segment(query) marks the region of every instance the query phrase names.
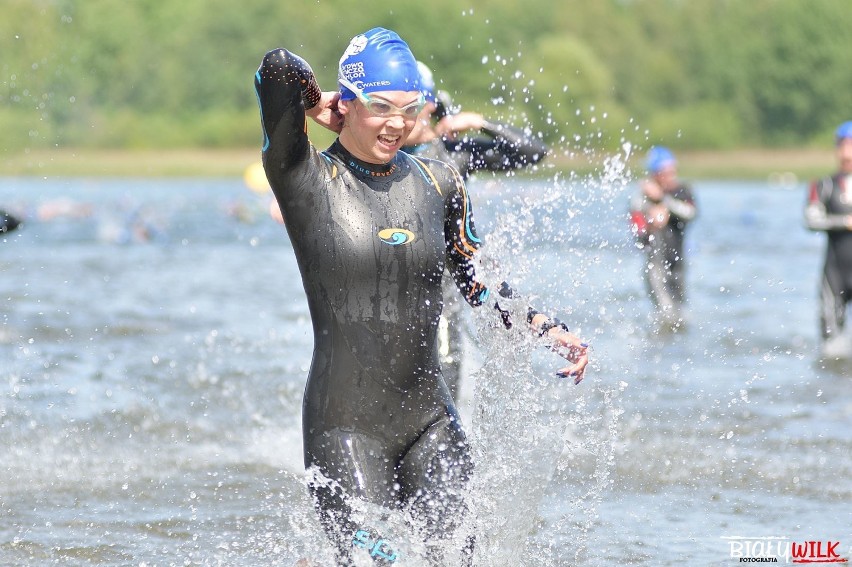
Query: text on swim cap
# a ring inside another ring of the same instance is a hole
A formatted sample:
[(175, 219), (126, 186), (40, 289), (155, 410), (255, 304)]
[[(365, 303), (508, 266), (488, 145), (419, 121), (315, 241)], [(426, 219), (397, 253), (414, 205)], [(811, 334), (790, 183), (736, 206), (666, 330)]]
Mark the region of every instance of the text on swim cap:
[(349, 63), (341, 65), (341, 70), (345, 78), (349, 80), (353, 80), (362, 77), (366, 76), (363, 62), (357, 62), (353, 63)]
[(380, 81), (368, 82), (356, 81), (353, 83), (358, 89), (363, 91), (369, 88), (375, 87), (390, 86), (392, 82), (385, 80)]

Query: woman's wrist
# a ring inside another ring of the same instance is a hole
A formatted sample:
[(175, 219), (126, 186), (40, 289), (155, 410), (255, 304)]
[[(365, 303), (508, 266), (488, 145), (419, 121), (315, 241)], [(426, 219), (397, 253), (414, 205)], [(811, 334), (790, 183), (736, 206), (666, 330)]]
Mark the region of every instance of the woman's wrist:
[(566, 332), (571, 332), (566, 324), (555, 318), (547, 318), (538, 328), (538, 333), (540, 337), (548, 334), (553, 328), (558, 328)]

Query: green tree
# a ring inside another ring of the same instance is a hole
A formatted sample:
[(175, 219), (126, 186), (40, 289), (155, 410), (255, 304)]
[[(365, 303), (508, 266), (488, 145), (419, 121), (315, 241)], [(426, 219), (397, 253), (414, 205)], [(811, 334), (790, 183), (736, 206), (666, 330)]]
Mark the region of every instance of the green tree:
[(356, 33), (378, 25), (398, 30), (419, 57), (432, 67), (439, 84), (463, 106), (541, 130), (552, 144), (613, 146), (625, 138), (635, 143), (663, 142), (681, 147), (731, 147), (739, 144), (778, 145), (830, 139), (827, 133), (848, 116), (852, 55), (845, 37), (852, 25), (852, 13), (846, 0), (600, 0), (566, 0), (556, 8), (551, 0), (472, 0), (462, 5), (450, 0), (389, 6), (373, 0), (354, 5), (342, 0), (260, 0), (243, 4), (217, 0), (133, 0), (3, 0), (4, 14), (0, 24), (0, 123), (4, 127), (3, 151), (60, 146), (122, 147), (245, 146), (259, 143), (258, 115), (250, 78), (265, 51), (278, 46), (291, 48), (311, 63), (324, 89), (335, 89), (337, 61), (348, 40)]

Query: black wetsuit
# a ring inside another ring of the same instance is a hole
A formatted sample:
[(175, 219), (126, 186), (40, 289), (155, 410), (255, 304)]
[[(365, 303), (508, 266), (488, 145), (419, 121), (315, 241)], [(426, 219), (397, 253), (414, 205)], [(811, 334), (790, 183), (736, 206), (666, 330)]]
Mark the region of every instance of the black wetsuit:
[(0, 210), (0, 234), (10, 232), (18, 228), (20, 224), (20, 220), (14, 216), (1, 209)]
[(510, 171), (536, 164), (547, 155), (548, 148), (540, 139), (514, 126), (486, 121), (481, 131), (485, 136), (465, 136), (455, 140), (444, 138), (437, 138), (429, 142), (403, 148), (407, 152), (413, 155), (441, 160), (454, 165), (465, 180), (476, 171)]
[[(486, 121), (480, 136), (465, 136), (455, 140), (439, 137), (424, 143), (403, 148), (407, 152), (413, 155), (435, 159), (451, 164), (457, 169), (465, 180), (476, 171), (511, 171), (536, 164), (548, 154), (548, 148), (539, 138), (514, 126)], [(440, 332), (440, 345), (442, 372), (454, 399), (458, 399), (461, 375), (462, 345), (465, 329), (461, 304), (451, 284), (444, 286), (444, 309)]]
[[(631, 218), (638, 245), (646, 252), (647, 263), (644, 270), (646, 283), (650, 297), (662, 317), (671, 324), (680, 323), (682, 305), (685, 301), (685, 255), (684, 244), (686, 227), (695, 217), (697, 209), (691, 188), (686, 185), (681, 185), (671, 192), (667, 192), (661, 202), (652, 202), (640, 191), (631, 201)], [(646, 216), (651, 206), (662, 203), (669, 210), (669, 219), (665, 226), (655, 231), (648, 231)]]
[(852, 296), (852, 230), (847, 221), (852, 215), (852, 176), (839, 174), (813, 182), (810, 187), (805, 214), (806, 225), (812, 231), (824, 231), (827, 235), (827, 244), (820, 293), (820, 330), (823, 338), (827, 339), (838, 335), (844, 329), (846, 306)]
[(325, 481), (311, 484), (324, 527), (340, 551), (340, 562), (344, 565), (361, 528), (352, 512), (352, 497), (388, 507), (409, 507), (426, 526), (427, 539), (437, 545), (452, 532), (464, 509), (461, 493), (471, 470), (469, 451), (452, 398), (441, 376), (436, 336), (442, 301), (441, 278), (446, 266), (469, 303), (479, 306), (489, 291), (475, 279), (471, 257), (478, 245), (466, 191), (460, 175), (449, 165), (399, 152), (390, 163), (377, 166), (358, 161), (338, 141), (322, 153), (309, 144), (305, 111), (317, 103), (321, 93), (308, 64), (285, 49), (268, 52), (255, 77), (264, 135), (263, 160), (267, 175), (286, 222), (306, 292), (314, 331), (314, 351), (303, 402), (304, 465), (319, 472)]

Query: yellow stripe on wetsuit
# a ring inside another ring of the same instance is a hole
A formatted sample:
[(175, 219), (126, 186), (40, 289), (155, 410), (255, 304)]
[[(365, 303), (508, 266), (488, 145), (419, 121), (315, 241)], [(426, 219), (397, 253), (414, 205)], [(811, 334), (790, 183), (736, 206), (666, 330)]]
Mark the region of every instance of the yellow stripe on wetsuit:
[[(461, 194), (463, 201), (463, 210), (462, 221), (459, 228), (458, 239), (454, 244), (454, 248), (466, 258), (471, 259), (473, 254), (478, 250), (478, 246), (481, 241), (473, 234), (470, 228), (470, 209), (468, 196), (464, 182), (456, 168), (449, 166), (447, 168), (451, 171), (457, 189)], [(415, 162), (423, 173), (429, 178), (440, 195), (443, 195), (439, 183), (429, 167), (423, 160), (409, 154), (404, 154)]]
[(468, 194), (463, 180), (458, 172), (455, 168), (450, 168), (453, 174), (457, 187), (463, 199), (463, 206), (462, 221), (460, 224), (458, 233), (459, 239), (454, 245), (455, 249), (464, 256), (470, 259), (477, 250), (481, 241), (474, 235), (470, 227), (471, 213)]

